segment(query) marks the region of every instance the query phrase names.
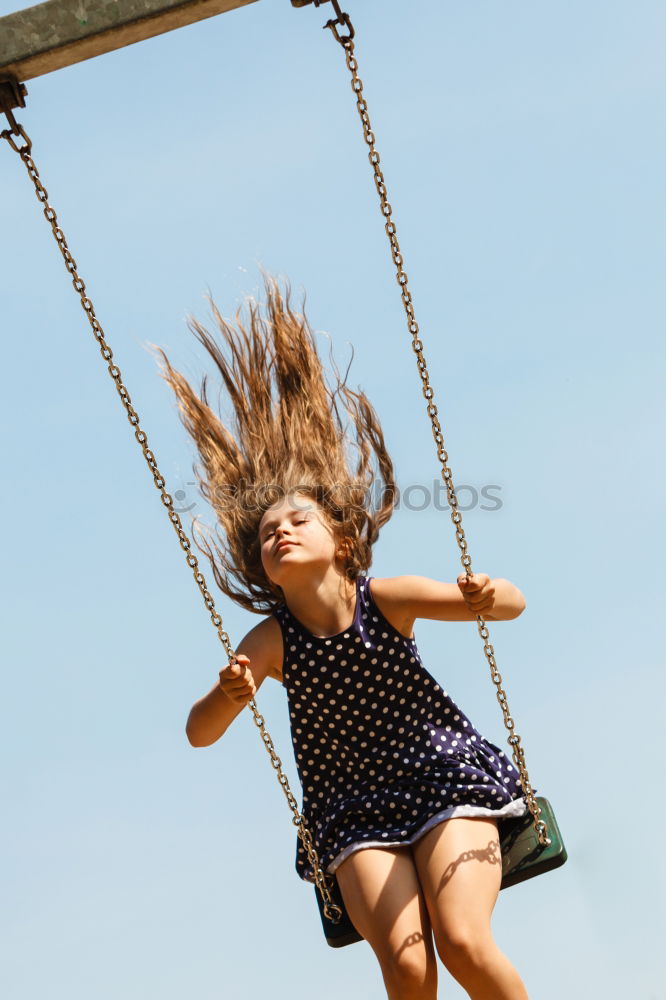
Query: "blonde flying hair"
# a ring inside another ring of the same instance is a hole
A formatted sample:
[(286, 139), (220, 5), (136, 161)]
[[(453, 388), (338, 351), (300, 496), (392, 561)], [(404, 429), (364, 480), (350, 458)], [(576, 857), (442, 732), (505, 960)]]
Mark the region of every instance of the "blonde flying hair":
[[(230, 430), (210, 408), (205, 374), (198, 396), (183, 375), (173, 368), (162, 348), (156, 348), (164, 364), (160, 372), (176, 396), (181, 419), (195, 443), (203, 466), (193, 468), (202, 493), (211, 505), (224, 534), (211, 541), (194, 535), (197, 546), (209, 559), (216, 582), (223, 592), (242, 607), (257, 613), (269, 611), (283, 602), (280, 588), (267, 579), (261, 560), (258, 530), (263, 513), (278, 500), (297, 492), (316, 500), (344, 553), (341, 560), (346, 578), (353, 580), (370, 565), (373, 545), (382, 526), (392, 515), (395, 493), (393, 469), (377, 415), (365, 394), (348, 388), (334, 364), (335, 387), (329, 388), (306, 315), (292, 310), (288, 284), (283, 294), (276, 279), (266, 277), (264, 310), (251, 299), (236, 313), (234, 325), (223, 318), (211, 298), (210, 303), (219, 334), (218, 339), (192, 317), (187, 325), (214, 360), (234, 411)], [(372, 493), (380, 493), (375, 510)]]

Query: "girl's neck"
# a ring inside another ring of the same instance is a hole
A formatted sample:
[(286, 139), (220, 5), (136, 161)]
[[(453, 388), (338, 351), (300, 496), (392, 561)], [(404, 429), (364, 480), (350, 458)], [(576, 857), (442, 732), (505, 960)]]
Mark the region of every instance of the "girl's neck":
[(331, 566), (331, 572), (327, 571), (317, 579), (308, 581), (307, 587), (295, 580), (291, 586), (287, 582), (283, 587), (284, 600), (289, 610), (312, 635), (323, 638), (343, 632), (353, 624), (356, 605), (356, 583), (349, 580)]

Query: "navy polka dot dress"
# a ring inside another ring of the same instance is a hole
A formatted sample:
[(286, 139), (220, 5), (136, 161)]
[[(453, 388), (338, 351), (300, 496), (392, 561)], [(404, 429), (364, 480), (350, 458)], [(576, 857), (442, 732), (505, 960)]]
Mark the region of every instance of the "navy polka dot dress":
[[(287, 691), (293, 747), (303, 794), (301, 809), (312, 835), (323, 869), (332, 874), (349, 854), (366, 846), (385, 847), (412, 843), (438, 823), (455, 816), (505, 817), (522, 815), (526, 810), (517, 769), (497, 746), (484, 739), (422, 664), (414, 639), (398, 633), (381, 614), (371, 595), (371, 578), (359, 576), (353, 626), (338, 635), (322, 638), (311, 635), (283, 604), (273, 612), (281, 627), (284, 641), (283, 683)], [(301, 842), (297, 838), (296, 871), (301, 879), (314, 883), (313, 871)]]

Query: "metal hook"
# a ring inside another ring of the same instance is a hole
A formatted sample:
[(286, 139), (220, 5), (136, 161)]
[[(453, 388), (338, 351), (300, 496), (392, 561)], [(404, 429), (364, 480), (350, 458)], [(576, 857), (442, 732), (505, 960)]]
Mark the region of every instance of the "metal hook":
[[(330, 28), (335, 38), (345, 49), (355, 36), (355, 32), (349, 14), (341, 10), (338, 0), (331, 0), (332, 5), (336, 15), (336, 19), (330, 19), (324, 26), (324, 28)], [(338, 30), (338, 26), (343, 26), (347, 28), (348, 34), (344, 35)]]
[(20, 134), (19, 130), (20, 128), (12, 112), (9, 108), (2, 108), (2, 111), (7, 119), (10, 126), (10, 130), (11, 134), (16, 135)]
[[(347, 48), (355, 36), (355, 32), (348, 13), (342, 11), (340, 6), (338, 0), (291, 0), (292, 7), (302, 8), (313, 3), (317, 8), (330, 1), (337, 17), (330, 19), (324, 26), (325, 29), (330, 28), (335, 38), (343, 47)], [(346, 27), (348, 34), (341, 34), (338, 27)]]

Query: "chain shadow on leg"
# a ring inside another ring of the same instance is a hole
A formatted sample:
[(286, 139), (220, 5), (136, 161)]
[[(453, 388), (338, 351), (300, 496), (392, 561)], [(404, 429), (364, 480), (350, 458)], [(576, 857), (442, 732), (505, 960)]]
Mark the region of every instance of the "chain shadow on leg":
[(499, 892), (501, 880), (501, 856), (496, 820), (482, 818), (456, 818), (440, 823), (412, 845), (412, 853), (427, 906), (437, 950), (444, 965), (473, 1000), (528, 1000), (526, 989), (516, 970), (494, 941), (491, 929), (491, 917)]
[(347, 909), (355, 926), (372, 948), (379, 962), (389, 1000), (437, 1000), (437, 963), (428, 912), (410, 848), (375, 848), (367, 847), (354, 852), (339, 866), (335, 874)]

